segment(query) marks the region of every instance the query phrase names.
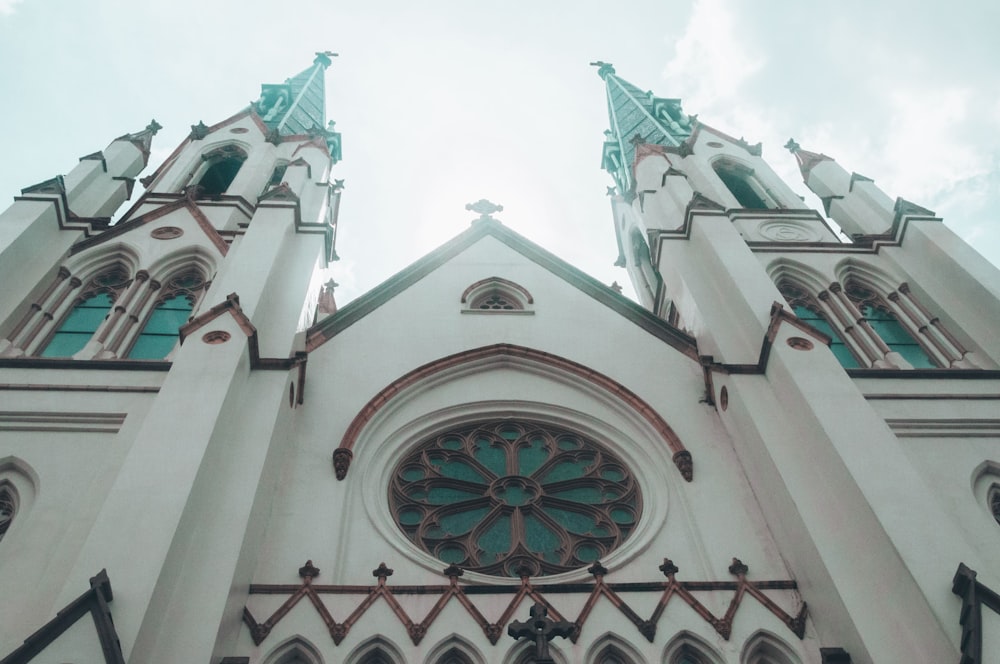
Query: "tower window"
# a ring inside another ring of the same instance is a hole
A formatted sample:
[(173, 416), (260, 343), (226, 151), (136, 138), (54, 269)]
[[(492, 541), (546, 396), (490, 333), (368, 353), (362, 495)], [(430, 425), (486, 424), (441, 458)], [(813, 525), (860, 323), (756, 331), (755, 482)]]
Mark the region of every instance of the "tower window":
[(871, 329), (885, 344), (915, 368), (933, 368), (937, 366), (926, 351), (910, 332), (899, 320), (882, 298), (872, 290), (854, 281), (849, 281), (845, 288), (845, 292), (850, 300), (854, 303)]
[(988, 498), (989, 506), (992, 514), (996, 521), (1000, 524), (1000, 485), (994, 484), (989, 491)]
[(166, 291), (153, 311), (150, 315), (128, 354), (129, 359), (163, 359), (174, 349), (179, 337), (179, 328), (188, 320), (197, 298), (197, 293), (205, 284), (200, 275), (192, 272), (184, 274), (168, 282)]
[(213, 198), (225, 193), (232, 183), (247, 157), (246, 153), (235, 146), (228, 145), (209, 152), (202, 157), (208, 165), (197, 183), (200, 188), (199, 197), (204, 198)]
[(81, 295), (71, 312), (67, 315), (40, 354), (43, 357), (70, 357), (83, 349), (107, 317), (119, 291), (128, 284), (128, 277), (122, 268), (116, 268), (103, 273), (95, 278), (88, 289)]
[(742, 208), (753, 209), (772, 209), (776, 207), (753, 176), (753, 171), (728, 162), (718, 162), (712, 166), (716, 173), (730, 192), (736, 199)]
[(830, 348), (837, 359), (844, 368), (858, 368), (860, 365), (838, 330), (831, 325), (819, 304), (802, 288), (787, 282), (781, 282), (778, 287), (781, 293), (798, 318), (811, 325), (831, 338)]

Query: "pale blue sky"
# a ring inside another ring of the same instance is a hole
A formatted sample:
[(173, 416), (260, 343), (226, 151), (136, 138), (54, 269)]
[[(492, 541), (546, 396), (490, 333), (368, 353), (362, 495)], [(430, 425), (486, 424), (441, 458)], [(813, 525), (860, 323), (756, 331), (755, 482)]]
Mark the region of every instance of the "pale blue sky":
[(1000, 4), (992, 0), (945, 3), (845, 0), (835, 3), (747, 0), (670, 0), (611, 3), (582, 0), (391, 2), (212, 0), (149, 3), (124, 0), (0, 0), (0, 119), (6, 129), (4, 159), (0, 160), (0, 199), (71, 168), (78, 157), (105, 147), (113, 137), (142, 128), (154, 116), (164, 127), (154, 142), (154, 160), (164, 158), (200, 119), (210, 124), (235, 113), (257, 96), (261, 83), (279, 82), (309, 65), (317, 49), (340, 52), (327, 74), (329, 116), (343, 134), (343, 158), (336, 177), (346, 179), (338, 247), (342, 259), (332, 270), (342, 305), (469, 226), (464, 204), (485, 196), (506, 206), (501, 221), (606, 283), (628, 283), (623, 271), (611, 265), (617, 254), (605, 189), (611, 179), (599, 169), (602, 134), (607, 125), (603, 85), (588, 61), (612, 61), (622, 77), (661, 96), (683, 98), (685, 111), (730, 134), (764, 142), (764, 157), (800, 193), (806, 193), (792, 158), (781, 146), (793, 135), (804, 148), (832, 155), (846, 168), (872, 178), (887, 191), (935, 210), (995, 264), (1000, 262), (1000, 48), (993, 32), (1000, 23)]

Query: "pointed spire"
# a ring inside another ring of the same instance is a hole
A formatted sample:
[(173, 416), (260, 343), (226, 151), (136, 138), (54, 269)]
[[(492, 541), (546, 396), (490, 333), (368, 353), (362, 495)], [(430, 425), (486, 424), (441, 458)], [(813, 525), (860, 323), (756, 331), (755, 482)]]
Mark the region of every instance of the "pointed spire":
[(606, 86), (609, 121), (611, 129), (605, 132), (606, 138), (603, 155), (602, 166), (614, 176), (620, 191), (628, 191), (632, 184), (631, 168), (638, 145), (647, 144), (669, 147), (678, 147), (690, 135), (692, 127), (691, 118), (684, 113), (679, 99), (657, 97), (653, 92), (643, 90), (619, 77), (611, 64), (599, 60), (590, 64), (598, 68), (598, 73), (605, 82)]
[(162, 127), (154, 118), (142, 131), (126, 134), (116, 139), (116, 140), (129, 142), (133, 144), (142, 152), (143, 158), (143, 164), (145, 164), (149, 157), (151, 147), (152, 139)]
[(831, 157), (821, 153), (816, 153), (802, 149), (800, 145), (795, 140), (790, 138), (784, 146), (787, 149), (795, 156), (799, 166), (800, 171), (803, 177), (804, 181), (808, 181), (810, 172), (815, 166), (823, 161), (834, 161)]
[[(325, 77), (324, 73), (338, 54), (330, 51), (317, 52), (312, 66), (281, 84), (263, 84), (260, 97), (253, 105), (254, 109), (268, 126), (282, 136), (301, 134), (318, 131), (324, 134), (336, 133), (326, 129), (325, 102)], [(336, 141), (339, 146), (339, 134)], [(327, 136), (329, 142), (333, 137)]]

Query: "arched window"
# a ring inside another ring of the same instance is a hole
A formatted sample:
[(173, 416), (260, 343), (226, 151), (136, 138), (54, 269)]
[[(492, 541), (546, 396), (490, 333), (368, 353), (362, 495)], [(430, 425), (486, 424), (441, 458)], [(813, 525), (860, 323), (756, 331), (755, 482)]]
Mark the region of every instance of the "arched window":
[(897, 353), (915, 368), (933, 368), (937, 366), (922, 346), (900, 322), (887, 303), (871, 288), (852, 280), (847, 282), (844, 289), (847, 296), (857, 308), (874, 333), (893, 351)]
[(141, 332), (136, 339), (127, 356), (131, 359), (163, 359), (174, 349), (179, 336), (179, 328), (187, 321), (196, 302), (198, 291), (204, 287), (204, 281), (199, 273), (191, 271), (176, 277), (169, 281), (155, 308), (147, 320)]
[(106, 318), (119, 293), (128, 285), (129, 276), (122, 267), (117, 266), (96, 276), (76, 300), (76, 304), (47, 343), (40, 355), (44, 357), (70, 357), (84, 348)]
[(744, 664), (798, 664), (798, 659), (790, 648), (771, 634), (761, 631), (749, 639), (744, 651), (744, 655), (741, 661)]
[(227, 145), (208, 152), (203, 157), (207, 165), (200, 178), (196, 184), (200, 187), (199, 198), (213, 198), (225, 193), (235, 178), (247, 156), (244, 151), (233, 145)]
[(465, 306), (464, 312), (487, 313), (519, 312), (524, 313), (530, 313), (530, 307), (533, 303), (533, 297), (523, 286), (499, 277), (491, 277), (476, 282), (464, 290), (460, 300)]
[(1, 541), (17, 515), (18, 507), (18, 496), (15, 488), (8, 483), (0, 484), (0, 539)]
[(841, 365), (845, 368), (859, 368), (860, 365), (838, 330), (831, 325), (821, 307), (809, 293), (796, 285), (783, 280), (778, 286), (779, 290), (797, 317), (811, 325), (831, 338), (830, 348)]
[(720, 179), (730, 192), (736, 199), (742, 208), (753, 209), (773, 209), (778, 207), (753, 175), (753, 170), (727, 161), (718, 161), (713, 164), (713, 168)]
[(988, 501), (991, 512), (996, 521), (1000, 524), (1000, 485), (996, 484), (993, 484), (990, 489), (988, 495)]

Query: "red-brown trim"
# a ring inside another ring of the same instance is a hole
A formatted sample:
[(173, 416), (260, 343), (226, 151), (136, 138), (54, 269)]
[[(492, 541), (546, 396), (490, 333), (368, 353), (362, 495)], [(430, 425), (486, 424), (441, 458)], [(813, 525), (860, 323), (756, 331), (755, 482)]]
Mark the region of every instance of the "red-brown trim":
[[(459, 585), (458, 580), (464, 572), (456, 566), (447, 567), (442, 573), (450, 579), (447, 585), (426, 585), (390, 586), (386, 579), (394, 573), (383, 563), (371, 573), (378, 578), (376, 586), (312, 584), (319, 571), (309, 563), (299, 570), (304, 582), (299, 586), (284, 584), (251, 584), (249, 594), (289, 594), (288, 599), (264, 622), (258, 623), (249, 608), (244, 607), (243, 618), (256, 645), (260, 645), (274, 627), (304, 597), (308, 597), (326, 626), (335, 644), (339, 645), (368, 609), (380, 598), (388, 603), (393, 613), (406, 629), (413, 644), (417, 646), (445, 607), (453, 598), (461, 604), (494, 646), (524, 599), (528, 598), (545, 606), (552, 620), (566, 620), (545, 595), (589, 593), (589, 597), (575, 620), (571, 640), (576, 643), (596, 603), (603, 597), (622, 613), (648, 641), (653, 642), (658, 624), (670, 600), (675, 596), (680, 598), (725, 639), (729, 639), (735, 614), (747, 594), (755, 599), (780, 620), (799, 638), (803, 639), (808, 611), (804, 601), (793, 614), (783, 609), (762, 591), (767, 590), (797, 590), (797, 582), (779, 580), (752, 582), (746, 579), (748, 568), (734, 558), (730, 570), (737, 581), (677, 581), (678, 568), (667, 558), (659, 568), (667, 578), (667, 582), (607, 583), (603, 580), (609, 571), (598, 562), (588, 569), (594, 577), (594, 583), (550, 584), (533, 584), (530, 576), (522, 575), (520, 585)], [(396, 595), (440, 595), (439, 599), (420, 622), (414, 621), (396, 599)], [(498, 621), (491, 623), (473, 601), (472, 596), (513, 594)], [(620, 594), (636, 592), (658, 592), (662, 594), (650, 617), (644, 620)], [(320, 596), (324, 593), (338, 595), (337, 608), (344, 608), (346, 603), (339, 596), (360, 595), (362, 600), (343, 622), (336, 622)], [(693, 593), (730, 591), (734, 594), (724, 615), (717, 618)]]
[[(456, 353), (425, 364), (403, 375), (370, 399), (352, 421), (343, 437), (339, 448), (334, 454), (338, 480), (345, 478), (353, 454), (352, 448), (363, 429), (379, 410), (394, 397), (407, 388), (436, 374), (461, 365), (486, 359), (509, 358), (520, 358), (539, 363), (564, 371), (589, 382), (622, 401), (644, 418), (658, 433), (672, 451), (674, 460), (686, 481), (693, 481), (693, 467), (690, 455), (677, 435), (667, 423), (652, 407), (633, 392), (618, 382), (601, 373), (575, 362), (550, 353), (512, 344), (501, 343)], [(339, 451), (340, 465), (336, 463)]]

